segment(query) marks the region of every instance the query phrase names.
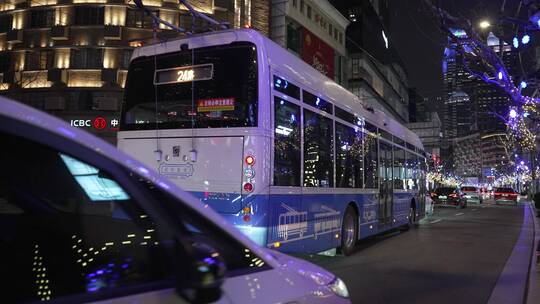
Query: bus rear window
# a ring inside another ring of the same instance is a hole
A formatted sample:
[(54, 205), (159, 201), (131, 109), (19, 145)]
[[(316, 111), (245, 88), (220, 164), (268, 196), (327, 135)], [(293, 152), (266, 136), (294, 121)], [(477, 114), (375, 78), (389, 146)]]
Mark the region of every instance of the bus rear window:
[(121, 130), (142, 130), (157, 129), (253, 127), (257, 126), (258, 83), (257, 78), (257, 57), (255, 45), (246, 41), (227, 45), (186, 50), (154, 56), (136, 58), (130, 65), (125, 90), (122, 109)]

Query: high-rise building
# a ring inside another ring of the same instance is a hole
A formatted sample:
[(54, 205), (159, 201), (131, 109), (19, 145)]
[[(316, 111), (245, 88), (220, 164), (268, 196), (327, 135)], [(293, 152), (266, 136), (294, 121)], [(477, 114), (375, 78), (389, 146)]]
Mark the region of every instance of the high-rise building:
[[(446, 169), (451, 169), (457, 166), (476, 168), (476, 162), (466, 162), (475, 158), (473, 149), (463, 149), (455, 145), (469, 144), (475, 141), (477, 146), (481, 146), (482, 153), (487, 153), (492, 157), (501, 159), (505, 152), (494, 140), (485, 140), (505, 131), (506, 127), (504, 120), (499, 117), (505, 117), (511, 102), (510, 97), (496, 85), (486, 83), (472, 75), (464, 64), (462, 54), (456, 50), (456, 45), (449, 43), (444, 53), (443, 68), (445, 94), (443, 122), (444, 135), (443, 144), (443, 159), (448, 160)], [(516, 70), (518, 57), (517, 52), (507, 44), (499, 40), (493, 33), (489, 33), (486, 42), (488, 47), (492, 48), (502, 59), (511, 77), (517, 74)], [(460, 30), (454, 30), (454, 35), (463, 37), (467, 34)], [(479, 176), (484, 167), (476, 170), (474, 174)], [(484, 162), (482, 157), (481, 165), (492, 165), (490, 161)], [(461, 173), (465, 173), (464, 169), (459, 169)], [(451, 163), (458, 160), (459, 164)], [(477, 134), (471, 138), (470, 134)], [(470, 173), (471, 169), (465, 170)]]
[[(155, 29), (151, 18), (127, 0), (7, 0), (0, 3), (0, 94), (4, 95), (55, 115), (69, 122), (74, 126), (84, 128), (114, 143), (118, 120), (118, 114), (132, 49), (153, 41), (154, 33), (160, 41), (181, 35), (161, 24)], [(259, 0), (189, 0), (195, 9), (220, 21), (229, 23), (231, 27), (251, 26), (265, 33), (269, 32), (269, 1)], [(162, 19), (175, 25), (196, 32), (208, 30), (208, 25), (197, 18), (193, 24), (191, 14), (176, 0), (143, 0), (144, 4)]]
[(335, 7), (352, 22), (347, 28), (346, 37), (346, 45), (349, 56), (347, 66), (347, 81), (345, 86), (368, 105), (384, 112), (402, 123), (407, 123), (409, 119), (409, 88), (407, 76), (404, 66), (393, 44), (388, 27), (390, 23), (390, 1), (386, 0), (354, 1), (340, 0), (331, 0)]

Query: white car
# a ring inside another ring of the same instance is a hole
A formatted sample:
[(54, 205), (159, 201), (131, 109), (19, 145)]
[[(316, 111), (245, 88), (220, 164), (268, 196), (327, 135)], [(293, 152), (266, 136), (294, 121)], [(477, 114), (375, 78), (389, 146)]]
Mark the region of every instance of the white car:
[(4, 278), (2, 298), (3, 303), (49, 300), (71, 303), (93, 302), (104, 303), (192, 303), (350, 303), (346, 285), (331, 273), (307, 262), (256, 245), (209, 208), (161, 176), (109, 144), (58, 119), (29, 107), (0, 97), (0, 253), (1, 261), (0, 274)]

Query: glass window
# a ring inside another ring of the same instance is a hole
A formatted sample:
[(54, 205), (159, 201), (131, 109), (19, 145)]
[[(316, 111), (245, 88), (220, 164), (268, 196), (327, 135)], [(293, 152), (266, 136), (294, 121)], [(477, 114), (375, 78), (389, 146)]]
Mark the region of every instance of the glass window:
[(357, 125), (358, 122), (358, 118), (353, 114), (349, 111), (344, 110), (337, 106), (335, 106), (335, 116), (351, 124)]
[(304, 103), (311, 105), (311, 106), (324, 111), (330, 114), (333, 114), (333, 107), (332, 103), (329, 102), (304, 90), (302, 90), (303, 100)]
[(304, 0), (300, 0), (300, 12), (303, 13), (304, 11), (305, 2)]
[(299, 55), (302, 53), (302, 27), (292, 22), (288, 22), (287, 25), (287, 48), (292, 51)]
[(54, 58), (54, 54), (52, 50), (32, 50), (34, 51), (27, 52), (25, 56), (25, 70), (42, 70), (49, 69), (53, 67)]
[(333, 30), (333, 26), (331, 23), (329, 24), (328, 33), (331, 37), (332, 36)]
[(6, 32), (12, 29), (13, 27), (13, 15), (9, 14), (5, 14), (5, 15), (0, 16), (0, 32)]
[[(145, 12), (141, 10), (137, 9), (129, 9), (127, 10), (126, 21), (126, 26), (130, 27), (147, 28), (152, 28), (153, 26), (153, 22), (152, 17)], [(159, 11), (151, 11), (153, 14), (159, 17)]]
[(378, 179), (378, 142), (376, 137), (372, 134), (368, 134), (364, 139), (364, 154), (365, 188), (379, 188)]
[(382, 138), (383, 138), (391, 142), (392, 142), (393, 138), (392, 134), (391, 134), (388, 132), (382, 129), (379, 130), (379, 131)]
[(125, 49), (127, 50), (123, 50), (121, 54), (122, 54), (121, 68), (124, 69), (128, 69), (130, 64), (131, 58), (133, 51), (132, 49)]
[(126, 287), (158, 282), (173, 286), (172, 264), (168, 244), (157, 239), (161, 232), (139, 207), (136, 202), (108, 173), (68, 155), (23, 139), (0, 133), (0, 144), (11, 149), (0, 149), (0, 221), (1, 257), (4, 262), (0, 270), (0, 276), (10, 278), (9, 287), (3, 293), (4, 301), (12, 302), (48, 300), (68, 296), (93, 294), (97, 296)]
[(304, 109), (304, 186), (311, 187), (333, 187), (333, 170), (334, 154), (333, 131), (332, 120), (321, 116)]
[[(257, 53), (254, 45), (247, 42), (229, 44), (192, 50), (184, 50), (160, 55), (136, 58), (131, 64), (128, 73), (122, 109), (121, 130), (147, 130), (156, 128), (156, 120), (158, 129), (253, 127), (257, 127), (258, 87), (258, 76)], [(171, 77), (172, 81), (154, 85), (156, 64), (159, 75)], [(193, 78), (187, 79), (190, 74)]]
[(351, 128), (336, 122), (336, 137), (336, 187), (343, 188), (363, 188), (363, 133)]
[(293, 7), (295, 7), (296, 9), (297, 5), (297, 0), (293, 0), (292, 3)]
[(54, 24), (54, 10), (47, 10), (41, 9), (39, 10), (31, 10), (29, 16), (28, 28), (43, 28), (52, 27)]
[(416, 190), (418, 189), (421, 177), (420, 167), (419, 160), (418, 156), (412, 153), (407, 152), (407, 157), (405, 165), (405, 185), (407, 190)]
[(393, 173), (394, 185), (394, 189), (398, 189), (405, 190), (407, 189), (405, 183), (405, 160), (406, 162), (405, 155), (405, 151), (401, 148), (393, 146), (394, 152), (393, 156), (394, 158)]
[(300, 186), (300, 169), (301, 161), (300, 138), (300, 107), (296, 105), (276, 97), (274, 100), (275, 106), (275, 132), (274, 147), (275, 151), (274, 162), (274, 185), (279, 186)]
[(93, 7), (81, 6), (79, 7), (75, 7), (75, 12), (74, 25), (104, 25), (104, 7)]
[[(89, 299), (97, 300), (121, 294), (125, 295), (165, 287), (174, 287), (178, 282), (175, 277), (184, 265), (176, 258), (181, 253), (176, 246), (175, 231), (169, 231), (156, 224), (157, 220), (145, 213), (136, 199), (113, 176), (99, 168), (64, 153), (28, 140), (0, 133), (0, 144), (11, 149), (0, 149), (0, 258), (5, 262), (0, 269), (0, 275), (10, 278), (9, 286), (2, 295), (5, 302), (31, 302), (49, 300), (59, 300), (65, 302), (84, 302)], [(132, 185), (147, 194), (144, 198), (153, 200), (153, 205), (163, 214), (171, 214), (171, 219), (178, 221), (178, 226), (187, 244), (202, 243), (208, 245), (222, 255), (226, 263), (228, 276), (268, 269), (264, 261), (216, 226), (150, 182), (132, 173), (116, 168), (115, 172), (129, 178)]]
[(352, 58), (354, 59), (351, 59), (351, 66), (352, 70), (351, 73), (353, 78), (358, 78), (360, 75), (360, 59), (356, 58)]
[(365, 130), (374, 134), (378, 134), (378, 131), (376, 126), (367, 121), (365, 121), (365, 127), (364, 125)]
[(300, 100), (300, 88), (297, 86), (288, 82), (288, 81), (280, 77), (274, 75), (273, 80), (273, 87), (275, 90), (285, 94), (296, 99)]
[(405, 147), (405, 141), (396, 136), (394, 136), (393, 139), (394, 139), (394, 143), (403, 147)]
[(307, 15), (308, 19), (311, 19), (312, 14), (311, 13), (311, 6), (309, 5), (307, 5)]
[(11, 53), (6, 52), (2, 52), (1, 54), (0, 52), (0, 72), (6, 72), (10, 70), (11, 70), (12, 64), (13, 60), (12, 62), (11, 56), (12, 57)]
[(76, 69), (99, 69), (103, 67), (103, 49), (81, 48), (83, 49), (72, 49), (70, 53), (70, 67)]

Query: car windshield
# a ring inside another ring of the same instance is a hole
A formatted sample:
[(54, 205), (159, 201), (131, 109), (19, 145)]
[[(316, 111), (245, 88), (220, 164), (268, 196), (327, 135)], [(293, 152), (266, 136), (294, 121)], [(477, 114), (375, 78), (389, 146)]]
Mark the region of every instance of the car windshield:
[(468, 186), (466, 187), (462, 187), (461, 190), (464, 191), (470, 191), (468, 192), (473, 191), (477, 191), (477, 188), (476, 187), (472, 187)]
[(450, 194), (456, 191), (456, 188), (444, 187), (446, 188), (440, 188), (436, 189), (435, 193), (439, 195), (445, 195)]
[(514, 190), (511, 188), (496, 188), (495, 192), (504, 193), (514, 193)]

